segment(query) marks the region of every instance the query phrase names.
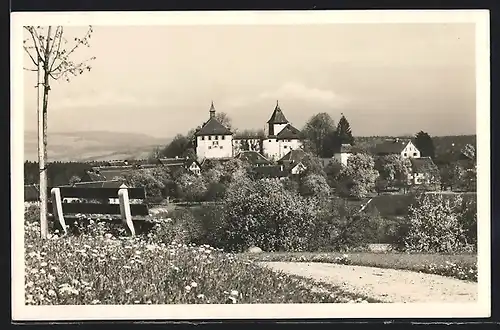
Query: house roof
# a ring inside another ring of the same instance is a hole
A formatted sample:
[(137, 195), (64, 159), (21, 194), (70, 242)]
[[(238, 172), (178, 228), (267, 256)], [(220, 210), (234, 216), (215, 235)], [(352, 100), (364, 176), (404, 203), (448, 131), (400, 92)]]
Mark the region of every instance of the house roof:
[(306, 153), (301, 149), (294, 149), (296, 150), (292, 150), (289, 152), (279, 160), (278, 159), (278, 163), (283, 162), (297, 162), (301, 161), (305, 156), (306, 158)]
[(228, 128), (223, 125), (214, 117), (212, 117), (205, 123), (199, 131), (194, 134), (197, 136), (218, 135), (231, 135), (233, 134)]
[(278, 134), (276, 137), (278, 138), (276, 139), (300, 139), (300, 131), (296, 128), (294, 127), (290, 124), (289, 124), (283, 128)]
[(410, 141), (405, 139), (393, 139), (395, 140), (391, 140), (385, 141), (376, 145), (374, 149), (374, 153), (377, 154), (397, 154), (401, 153), (406, 146)]
[(267, 123), (270, 124), (284, 124), (288, 123), (288, 121), (284, 115), (279, 105), (278, 101), (277, 100), (276, 106), (270, 118)]
[(422, 157), (420, 158), (411, 158), (410, 160), (412, 167), (413, 172), (416, 173), (430, 173), (436, 170), (438, 168), (430, 157)]
[(267, 164), (271, 164), (271, 161), (270, 161), (262, 155), (259, 153), (255, 151), (242, 151), (235, 157), (243, 161), (245, 161), (253, 165)]
[(39, 189), (37, 185), (25, 185), (24, 188), (24, 201), (29, 202), (38, 201), (39, 199)]
[(160, 158), (158, 160), (161, 165), (169, 167), (174, 167), (179, 166), (188, 167), (192, 165), (192, 163), (195, 163), (199, 165), (197, 161), (193, 159), (187, 158)]
[(103, 176), (103, 180), (99, 180), (97, 181), (102, 181), (111, 180), (116, 177), (121, 177), (126, 173), (131, 171), (134, 169), (131, 167), (127, 168), (102, 169), (101, 167), (100, 172), (101, 176)]
[(255, 167), (253, 170), (257, 177), (260, 178), (277, 178), (284, 177), (288, 176), (288, 172), (284, 170), (281, 166), (272, 165), (270, 166), (263, 166)]

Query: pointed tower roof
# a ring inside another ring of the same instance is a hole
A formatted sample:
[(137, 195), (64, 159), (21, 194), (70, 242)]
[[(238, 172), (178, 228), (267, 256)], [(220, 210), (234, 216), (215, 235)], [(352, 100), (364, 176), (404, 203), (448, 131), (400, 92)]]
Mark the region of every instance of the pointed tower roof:
[(215, 135), (232, 135), (233, 133), (226, 127), (218, 121), (215, 117), (215, 108), (212, 100), (210, 111), (210, 117), (208, 121), (202, 126), (202, 128), (195, 133), (196, 136)]
[(288, 121), (285, 117), (279, 105), (279, 103), (277, 100), (276, 106), (273, 112), (271, 117), (268, 121), (267, 123), (270, 124), (286, 124), (289, 122)]

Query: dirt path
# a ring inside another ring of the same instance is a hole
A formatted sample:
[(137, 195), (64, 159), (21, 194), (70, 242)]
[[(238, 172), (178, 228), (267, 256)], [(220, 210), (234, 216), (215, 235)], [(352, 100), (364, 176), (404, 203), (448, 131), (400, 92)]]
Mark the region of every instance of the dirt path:
[(410, 303), (423, 302), (469, 302), (477, 300), (477, 283), (464, 281), (447, 277), (401, 270), (385, 269), (370, 267), (342, 265), (322, 263), (288, 262), (260, 262), (260, 264), (275, 270), (299, 276), (307, 277), (319, 282), (326, 283), (340, 287), (343, 291), (362, 295), (386, 302)]

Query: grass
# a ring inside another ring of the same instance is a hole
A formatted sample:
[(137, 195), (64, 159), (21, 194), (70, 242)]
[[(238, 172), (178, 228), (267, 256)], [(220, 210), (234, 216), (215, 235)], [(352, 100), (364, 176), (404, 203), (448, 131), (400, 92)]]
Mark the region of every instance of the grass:
[(155, 231), (133, 238), (124, 236), (120, 225), (114, 229), (109, 223), (91, 221), (84, 228), (80, 227), (78, 235), (57, 236), (57, 231), (53, 231), (50, 240), (39, 239), (39, 224), (25, 219), (25, 297), (27, 305), (139, 304), (198, 304), (251, 303), (314, 303), (369, 302), (363, 297), (345, 293), (336, 287), (326, 286), (307, 279), (276, 272), (260, 266), (250, 260), (245, 260), (206, 245), (198, 246), (175, 243), (165, 244)]
[(258, 254), (250, 254), (246, 253), (239, 255), (244, 258), (253, 261), (277, 261), (300, 262), (318, 262), (344, 264), (373, 267), (406, 270), (446, 276), (469, 281), (477, 281), (477, 256), (473, 254), (445, 255), (446, 254), (411, 254), (391, 252), (392, 253), (381, 253), (359, 252), (346, 254), (338, 253), (288, 252), (264, 253)]

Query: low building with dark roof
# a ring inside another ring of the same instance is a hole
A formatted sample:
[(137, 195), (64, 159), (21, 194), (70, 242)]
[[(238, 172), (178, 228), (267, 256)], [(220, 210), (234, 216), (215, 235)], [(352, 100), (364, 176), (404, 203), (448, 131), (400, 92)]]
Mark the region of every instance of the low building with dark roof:
[(272, 162), (259, 153), (255, 151), (241, 151), (235, 158), (243, 161), (248, 163), (253, 166), (259, 166), (272, 165)]
[(199, 162), (197, 160), (189, 158), (181, 158), (177, 157), (175, 158), (162, 158), (158, 159), (158, 160), (162, 166), (172, 169), (182, 169), (188, 171), (189, 171), (194, 174), (199, 175), (201, 174), (201, 166)]
[(37, 185), (24, 185), (24, 201), (28, 203), (35, 203), (39, 201), (39, 186)]
[(289, 176), (289, 172), (285, 170), (283, 165), (269, 165), (267, 166), (263, 166), (255, 167), (250, 170), (250, 173), (253, 178), (258, 180), (263, 179), (283, 179)]

